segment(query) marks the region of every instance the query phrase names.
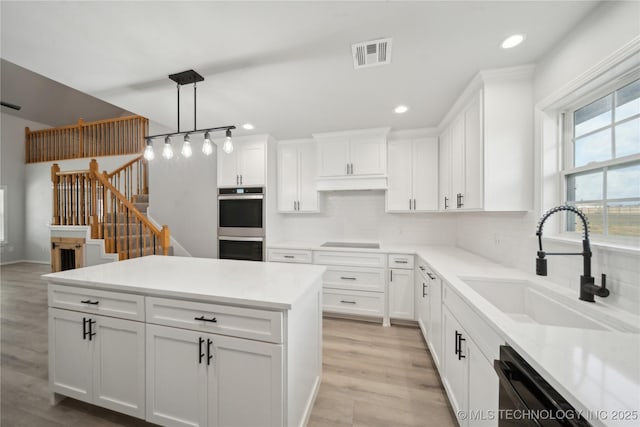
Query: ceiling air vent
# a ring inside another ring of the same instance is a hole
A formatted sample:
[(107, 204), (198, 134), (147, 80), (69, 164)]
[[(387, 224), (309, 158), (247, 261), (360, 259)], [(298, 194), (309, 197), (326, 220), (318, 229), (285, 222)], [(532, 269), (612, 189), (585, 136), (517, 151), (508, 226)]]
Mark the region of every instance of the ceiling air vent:
[(354, 69), (374, 66), (378, 65), (382, 65), (390, 63), (391, 56), (392, 38), (384, 38), (386, 39), (381, 39), (363, 42), (352, 45), (352, 52), (354, 60)]

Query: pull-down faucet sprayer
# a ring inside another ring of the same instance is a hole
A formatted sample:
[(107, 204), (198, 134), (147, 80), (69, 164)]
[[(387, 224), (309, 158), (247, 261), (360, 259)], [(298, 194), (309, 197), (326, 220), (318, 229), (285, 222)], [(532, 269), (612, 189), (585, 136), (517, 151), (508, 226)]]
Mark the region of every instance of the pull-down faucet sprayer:
[[(547, 262), (546, 255), (581, 255), (583, 258), (583, 273), (580, 277), (580, 295), (578, 299), (589, 302), (595, 302), (594, 294), (600, 297), (608, 297), (609, 291), (606, 287), (606, 275), (602, 273), (602, 286), (595, 285), (595, 281), (591, 274), (591, 253), (589, 238), (588, 221), (584, 213), (576, 207), (568, 205), (561, 205), (548, 210), (539, 220), (536, 234), (538, 237), (539, 249), (537, 253), (536, 266), (536, 274), (542, 276), (547, 276)], [(545, 221), (553, 214), (561, 211), (570, 211), (577, 215), (582, 220), (584, 232), (583, 247), (583, 251), (576, 253), (550, 253), (543, 251), (542, 244), (542, 232)]]

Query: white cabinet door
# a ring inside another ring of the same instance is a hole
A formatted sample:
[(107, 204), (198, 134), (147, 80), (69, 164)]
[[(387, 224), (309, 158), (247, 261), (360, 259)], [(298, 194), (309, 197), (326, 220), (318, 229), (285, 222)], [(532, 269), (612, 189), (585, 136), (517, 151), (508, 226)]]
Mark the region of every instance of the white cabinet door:
[(413, 320), (414, 316), (414, 272), (410, 269), (390, 269), (389, 294), (389, 318)]
[(416, 272), (416, 282), (415, 295), (417, 303), (415, 309), (417, 310), (416, 315), (417, 320), (425, 340), (429, 340), (429, 326), (430, 318), (429, 313), (430, 289), (428, 281), (420, 273)]
[(436, 138), (425, 138), (413, 141), (412, 170), (412, 192), (414, 201), (414, 210), (419, 211), (432, 211), (438, 209), (438, 143)]
[(282, 345), (221, 336), (211, 335), (213, 353), (208, 375), (208, 425), (212, 427), (241, 426), (280, 426), (284, 425), (283, 402), (283, 394), (284, 386), (282, 382), (283, 360)]
[(258, 142), (249, 141), (238, 144), (237, 148), (238, 154), (238, 170), (240, 177), (240, 185), (245, 186), (261, 186), (265, 185), (265, 144), (262, 140)]
[(397, 140), (388, 142), (388, 187), (386, 197), (387, 211), (410, 211), (412, 208), (412, 171), (410, 166), (412, 163), (412, 140)]
[[(468, 338), (458, 322), (446, 307), (443, 310), (443, 354), (444, 374), (442, 378), (452, 406), (453, 412), (457, 414), (461, 411), (466, 411), (468, 407), (467, 403), (468, 389), (468, 376), (467, 349), (466, 342), (460, 340)], [(467, 426), (467, 421), (465, 417), (459, 417), (458, 420), (461, 426)], [(463, 334), (461, 338), (459, 334)]]
[(147, 420), (154, 423), (169, 426), (207, 426), (207, 380), (206, 335), (198, 332), (175, 328), (147, 324), (146, 334), (147, 352), (146, 386), (147, 409)]
[(94, 394), (93, 403), (106, 408), (140, 418), (145, 418), (145, 343), (144, 336), (145, 330), (144, 323), (114, 318), (99, 316), (93, 316), (96, 322), (92, 327), (94, 333), (93, 340), (94, 344), (93, 359), (93, 384)]
[[(468, 408), (469, 414), (487, 414), (489, 410), (498, 415), (499, 405), (498, 399), (499, 389), (499, 380), (491, 362), (487, 360), (476, 345), (473, 340), (467, 340), (467, 355), (469, 366), (469, 385)], [(488, 419), (489, 417), (476, 417), (479, 419), (469, 420), (469, 426), (498, 427), (498, 416), (493, 419)]]
[[(463, 205), (462, 209), (481, 209), (483, 205), (483, 147), (482, 124), (481, 91), (467, 107), (464, 111), (464, 121), (465, 137), (464, 152), (465, 164), (464, 191), (462, 201)], [(505, 159), (506, 163), (510, 159)]]
[(298, 198), (298, 189), (299, 185), (298, 178), (298, 150), (295, 144), (281, 144), (278, 146), (277, 169), (277, 184), (278, 192), (277, 197), (278, 211), (283, 212), (293, 212), (296, 210)]
[(442, 281), (439, 277), (435, 276), (435, 279), (430, 280), (428, 292), (429, 292), (429, 315), (428, 340), (431, 345), (432, 350), (431, 354), (437, 367), (440, 367), (442, 356)]
[(51, 390), (82, 401), (91, 402), (92, 398), (92, 345), (93, 341), (89, 341), (86, 322), (90, 315), (78, 312), (49, 308), (49, 314), (49, 381)]
[(452, 200), (449, 201), (449, 206), (454, 209), (460, 209), (458, 202), (459, 199), (458, 194), (464, 195), (465, 189), (464, 187), (465, 183), (465, 133), (463, 117), (458, 117), (453, 121), (451, 128), (451, 169), (452, 173), (451, 184), (451, 193)]
[[(451, 184), (452, 173), (451, 154), (452, 148), (451, 133), (451, 129), (448, 128), (444, 130), (439, 139), (439, 154), (438, 158), (439, 168), (438, 178), (439, 184), (439, 189), (438, 206), (439, 210), (447, 210), (452, 208), (456, 204), (452, 204), (452, 189)], [(455, 203), (455, 199), (454, 197), (453, 203)]]
[(318, 176), (322, 177), (341, 176), (347, 176), (347, 165), (349, 162), (349, 141), (345, 138), (322, 138), (318, 143), (317, 147), (318, 153)]
[(218, 159), (217, 163), (218, 173), (218, 187), (235, 187), (239, 186), (238, 157), (238, 151), (237, 149), (230, 153), (225, 153), (218, 145), (217, 153)]
[(303, 212), (315, 212), (319, 210), (318, 192), (316, 186), (316, 150), (314, 141), (300, 144), (298, 146), (298, 211)]
[(384, 175), (386, 172), (386, 145), (385, 140), (378, 138), (355, 138), (350, 140), (350, 153), (351, 175)]

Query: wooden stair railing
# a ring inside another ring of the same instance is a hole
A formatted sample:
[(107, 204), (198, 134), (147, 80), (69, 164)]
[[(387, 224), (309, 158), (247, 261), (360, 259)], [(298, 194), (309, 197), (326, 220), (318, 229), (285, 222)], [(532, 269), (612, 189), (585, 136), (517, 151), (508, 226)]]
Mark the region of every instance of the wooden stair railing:
[(148, 134), (148, 119), (141, 116), (131, 116), (126, 117), (90, 122), (85, 123), (81, 118), (77, 124), (35, 131), (25, 128), (25, 163), (32, 163), (91, 157), (108, 156), (140, 153), (144, 150), (145, 144), (144, 136)]
[(144, 157), (140, 155), (113, 171), (107, 174), (110, 183), (122, 193), (128, 200), (132, 200), (132, 196), (139, 194), (148, 194), (148, 163)]
[(51, 174), (53, 185), (53, 215), (52, 224), (57, 225), (89, 225), (91, 229), (91, 237), (95, 239), (104, 239), (106, 253), (117, 253), (120, 260), (153, 254), (169, 255), (170, 233), (166, 224), (160, 230), (143, 214), (136, 208), (132, 202), (111, 183), (107, 172), (100, 173), (97, 161), (92, 159), (88, 170), (61, 172), (57, 164), (53, 164)]

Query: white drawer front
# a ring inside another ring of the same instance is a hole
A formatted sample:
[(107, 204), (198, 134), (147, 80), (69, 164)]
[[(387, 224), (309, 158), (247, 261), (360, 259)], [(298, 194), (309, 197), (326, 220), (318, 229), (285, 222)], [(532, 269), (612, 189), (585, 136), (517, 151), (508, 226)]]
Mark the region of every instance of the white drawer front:
[(305, 250), (281, 249), (268, 249), (268, 261), (273, 262), (305, 263), (312, 263), (312, 252)]
[(156, 324), (176, 327), (256, 340), (278, 343), (282, 343), (283, 338), (282, 313), (276, 312), (195, 302), (151, 297), (146, 297), (146, 322)]
[(414, 255), (392, 254), (388, 255), (388, 262), (389, 268), (397, 268), (414, 269)]
[(327, 312), (331, 312), (381, 317), (384, 312), (384, 294), (376, 292), (354, 291), (347, 291), (331, 289), (323, 289), (323, 310)]
[(456, 292), (452, 290), (449, 284), (445, 282), (443, 288), (443, 302), (478, 346), (485, 357), (489, 360), (499, 359), (499, 346), (505, 344), (505, 340), (503, 339), (474, 311), (470, 307)]
[(367, 267), (373, 267), (386, 268), (386, 255), (377, 253), (349, 252), (342, 252), (338, 251), (334, 252), (324, 251), (316, 251), (314, 254), (314, 264), (329, 265), (354, 266)]
[(345, 267), (339, 267), (329, 266), (323, 277), (323, 284), (325, 288), (332, 288), (384, 292), (385, 278), (385, 269), (381, 268)]
[(144, 308), (144, 297), (140, 295), (98, 290), (89, 288), (50, 284), (48, 286), (48, 306), (53, 307), (85, 312), (126, 319), (144, 321), (145, 317)]

